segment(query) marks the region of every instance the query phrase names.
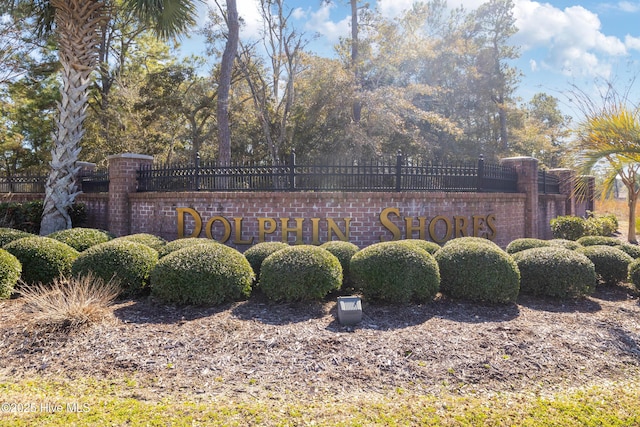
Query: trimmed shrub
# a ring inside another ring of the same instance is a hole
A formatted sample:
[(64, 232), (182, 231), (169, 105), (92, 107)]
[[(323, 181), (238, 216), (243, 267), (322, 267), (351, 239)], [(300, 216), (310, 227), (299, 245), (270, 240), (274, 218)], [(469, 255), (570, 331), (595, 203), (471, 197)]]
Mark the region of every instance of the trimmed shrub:
[(11, 228), (0, 228), (0, 247), (4, 247), (7, 244), (15, 240), (26, 237), (38, 237), (31, 233), (24, 231)]
[(583, 236), (576, 241), (583, 246), (605, 245), (608, 246), (621, 246), (623, 242), (619, 239), (614, 237), (602, 236), (591, 235), (587, 236)]
[(201, 244), (220, 244), (216, 240), (210, 239), (192, 237), (190, 238), (183, 238), (171, 241), (167, 243), (158, 250), (159, 258), (161, 258), (177, 250), (196, 245)]
[(327, 250), (335, 256), (339, 261), (342, 267), (343, 277), (342, 284), (351, 286), (353, 281), (351, 278), (350, 269), (350, 263), (351, 259), (360, 249), (358, 246), (352, 243), (344, 241), (330, 241), (320, 245), (320, 247)]
[(618, 223), (616, 218), (609, 215), (605, 216), (598, 216), (591, 214), (585, 221), (585, 235), (600, 236), (609, 236), (615, 232), (618, 227)]
[(422, 302), (430, 301), (438, 293), (440, 282), (440, 272), (434, 257), (425, 250), (416, 250), (417, 246), (399, 241), (390, 241), (371, 245), (363, 249), (354, 255), (351, 260), (350, 269), (355, 286), (362, 291), (363, 296), (368, 299), (393, 303), (406, 303), (411, 301)]
[(576, 241), (583, 246), (587, 246), (602, 245), (615, 247), (621, 250), (626, 253), (634, 259), (640, 257), (640, 248), (636, 245), (626, 242), (615, 237), (601, 236), (584, 236)]
[(112, 239), (112, 236), (107, 232), (102, 230), (78, 227), (54, 232), (47, 236), (67, 244), (80, 252), (81, 252), (95, 245), (106, 242)]
[(73, 264), (72, 273), (75, 277), (85, 276), (91, 273), (96, 277), (108, 282), (113, 278), (119, 281), (124, 295), (135, 295), (140, 293), (148, 286), (150, 273), (158, 261), (158, 254), (156, 250), (146, 245), (122, 239), (113, 239), (113, 240), (93, 246), (80, 254)]
[(635, 259), (640, 258), (640, 248), (638, 245), (627, 242), (621, 242), (621, 245), (617, 247), (626, 253), (630, 256)]
[(633, 258), (621, 250), (615, 247), (602, 245), (595, 245), (593, 246), (586, 246), (578, 249), (577, 252), (581, 253), (588, 257), (595, 266), (595, 270), (599, 280), (605, 284), (614, 285), (625, 280), (628, 275), (628, 266), (633, 262)]
[(140, 233), (136, 234), (119, 237), (113, 240), (122, 240), (129, 241), (146, 245), (158, 251), (167, 243), (165, 239), (151, 234), (145, 233)]
[(510, 255), (499, 248), (480, 242), (467, 240), (466, 244), (456, 244), (446, 245), (434, 255), (440, 267), (441, 285), (441, 291), (455, 298), (460, 298), (475, 301), (482, 301), (500, 303), (514, 302), (518, 296), (520, 275), (517, 265)]
[(583, 246), (575, 241), (564, 239), (553, 239), (549, 241), (552, 247), (553, 246), (560, 247), (571, 250), (575, 250)]
[(273, 241), (275, 242), (261, 242), (247, 249), (244, 253), (245, 258), (246, 258), (254, 271), (256, 282), (259, 286), (259, 277), (262, 263), (270, 254), (290, 246), (286, 243)]
[(342, 281), (342, 268), (338, 259), (327, 250), (320, 247), (309, 245), (299, 245), (281, 249), (268, 256), (262, 263), (259, 281), (261, 290), (269, 298), (276, 301), (305, 301), (322, 299), (332, 290), (340, 289)]
[(514, 240), (508, 244), (506, 248), (506, 252), (510, 254), (514, 254), (521, 251), (533, 248), (547, 247), (552, 246), (550, 242), (545, 240), (533, 238), (520, 238)]
[(574, 216), (560, 216), (551, 220), (550, 223), (554, 238), (559, 239), (563, 239), (575, 241), (577, 240), (585, 234), (585, 220), (582, 218)]
[(27, 285), (39, 283), (45, 284), (50, 284), (59, 277), (68, 275), (71, 271), (72, 264), (80, 253), (70, 246), (57, 240), (46, 237), (34, 236), (19, 239), (7, 244), (4, 248), (18, 259), (22, 265), (22, 273), (21, 278)]
[(459, 245), (463, 245), (475, 243), (480, 244), (485, 244), (498, 249), (501, 249), (496, 243), (490, 240), (484, 238), (478, 237), (466, 236), (452, 239), (446, 242), (445, 242), (444, 246)]
[(575, 251), (559, 247), (542, 247), (525, 250), (515, 253), (513, 257), (517, 264), (520, 272), (520, 290), (522, 294), (547, 296), (562, 298), (577, 298), (587, 296), (595, 290), (596, 282), (596, 274), (594, 265), (586, 256)]
[(0, 249), (0, 299), (6, 299), (10, 297), (17, 282), (20, 278), (22, 270), (22, 266), (19, 260), (13, 255), (4, 249)]
[(215, 305), (230, 301), (238, 300), (250, 295), (254, 275), (249, 263), (241, 253), (230, 247), (220, 244), (205, 244), (186, 247), (173, 252), (160, 259), (151, 274), (151, 294), (163, 302), (194, 305)]
[(628, 278), (627, 276), (628, 281), (634, 285), (636, 289), (640, 290), (640, 259), (636, 259), (628, 265), (628, 271)]
[(418, 239), (406, 239), (399, 242), (405, 243), (416, 246), (421, 249), (425, 250), (432, 255), (439, 250), (441, 246), (434, 242)]

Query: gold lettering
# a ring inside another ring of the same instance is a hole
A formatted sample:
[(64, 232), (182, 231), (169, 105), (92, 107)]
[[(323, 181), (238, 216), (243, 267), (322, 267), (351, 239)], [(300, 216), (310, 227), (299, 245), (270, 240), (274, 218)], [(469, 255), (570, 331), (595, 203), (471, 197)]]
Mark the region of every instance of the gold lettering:
[(338, 226), (334, 220), (330, 218), (327, 218), (328, 232), (328, 241), (332, 241), (334, 232), (340, 241), (349, 241), (350, 227), (350, 222), (351, 218), (344, 218), (345, 226), (345, 230), (343, 233), (338, 227)]
[[(265, 235), (272, 233), (276, 230), (277, 225), (275, 220), (271, 218), (266, 218), (262, 217), (258, 219), (258, 224), (259, 242), (265, 242)], [(269, 228), (264, 227), (266, 224), (270, 224)]]
[(221, 216), (213, 216), (207, 223), (205, 231), (208, 238), (213, 239), (212, 230), (214, 223), (218, 221), (223, 225), (224, 229), (224, 233), (222, 238), (217, 241), (224, 243), (228, 241), (230, 237), (231, 233), (231, 225), (227, 219)]
[(485, 221), (485, 217), (480, 215), (474, 215), (473, 217), (472, 215), (473, 223), (473, 236), (478, 237), (485, 237), (486, 233), (481, 233), (481, 231), (485, 230), (483, 226)]
[(467, 236), (468, 234), (467, 230), (468, 222), (468, 218), (463, 216), (454, 216), (455, 230), (455, 238)]
[[(177, 220), (177, 224), (178, 238), (191, 237), (198, 237), (202, 229), (202, 220), (200, 216), (196, 210), (191, 208), (176, 208)], [(184, 217), (185, 213), (191, 215), (194, 219), (195, 224), (193, 232), (187, 236), (184, 235)]]
[[(393, 240), (399, 240), (401, 237), (401, 232), (399, 228), (388, 218), (389, 214), (394, 214), (399, 217), (399, 210), (396, 208), (385, 208), (380, 214), (380, 220), (381, 224), (391, 232), (393, 236)], [(385, 241), (384, 236), (380, 236), (380, 241)]]
[(490, 232), (487, 237), (488, 239), (493, 241), (495, 239), (497, 232), (495, 225), (495, 222), (496, 218), (495, 214), (488, 214), (486, 218), (486, 222), (488, 229), (489, 227)]
[(253, 243), (254, 237), (252, 237), (248, 240), (242, 240), (242, 224), (243, 218), (239, 217), (235, 217), (234, 219), (233, 217), (234, 222), (235, 234), (235, 238), (233, 242), (234, 244), (249, 245)]
[[(435, 242), (440, 244), (445, 242), (451, 238), (452, 232), (452, 226), (451, 221), (447, 218), (441, 215), (435, 217), (430, 221), (429, 228), (429, 234), (431, 239)], [(443, 221), (445, 225), (445, 233), (444, 237), (440, 238), (436, 237), (436, 226), (439, 221)]]
[(413, 239), (413, 231), (419, 231), (419, 239), (426, 240), (426, 217), (418, 217), (419, 224), (417, 228), (413, 228), (413, 219), (415, 218), (409, 217), (405, 217), (406, 229), (406, 239)]
[(320, 218), (311, 218), (312, 226), (312, 245), (320, 245), (321, 243), (319, 240), (319, 226)]
[(296, 226), (292, 228), (288, 228), (288, 222), (289, 218), (281, 218), (282, 230), (282, 241), (286, 243), (288, 242), (288, 235), (291, 231), (296, 233), (296, 239), (294, 244), (303, 244), (303, 229), (302, 229), (304, 218), (295, 218)]

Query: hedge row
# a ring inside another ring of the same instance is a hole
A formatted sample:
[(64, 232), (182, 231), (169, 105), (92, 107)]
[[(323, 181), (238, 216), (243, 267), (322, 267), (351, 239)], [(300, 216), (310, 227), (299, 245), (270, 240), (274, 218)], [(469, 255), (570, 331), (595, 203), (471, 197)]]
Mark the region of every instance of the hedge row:
[(271, 299), (277, 301), (302, 301), (323, 299), (328, 293), (346, 288), (362, 294), (367, 300), (397, 303), (431, 301), (438, 292), (450, 297), (494, 303), (513, 303), (519, 294), (544, 295), (559, 298), (576, 298), (590, 295), (597, 283), (610, 284), (627, 281), (640, 286), (640, 253), (637, 247), (612, 238), (591, 236), (572, 241), (564, 239), (545, 241), (537, 239), (516, 239), (503, 250), (487, 239), (467, 237), (451, 240), (441, 247), (431, 242), (408, 240), (377, 243), (361, 250), (353, 244), (345, 242), (330, 242), (320, 246), (303, 245), (295, 246), (274, 242), (257, 244), (242, 254), (234, 249), (207, 239), (183, 239), (168, 243), (154, 235), (140, 234), (114, 239), (105, 231), (77, 228), (42, 237), (23, 233), (10, 229), (0, 229), (0, 242), (7, 242), (0, 254), (0, 297), (7, 298), (19, 276), (26, 285), (33, 283), (50, 283), (61, 275), (85, 275), (91, 272), (107, 282), (113, 278), (119, 281), (124, 295), (148, 293), (162, 301), (183, 304), (218, 304), (245, 298), (258, 289)]

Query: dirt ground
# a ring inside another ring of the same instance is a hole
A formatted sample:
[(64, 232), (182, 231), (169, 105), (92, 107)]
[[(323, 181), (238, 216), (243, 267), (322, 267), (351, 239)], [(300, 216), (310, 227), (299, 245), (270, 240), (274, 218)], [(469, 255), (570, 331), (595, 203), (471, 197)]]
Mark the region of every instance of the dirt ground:
[(399, 306), (363, 305), (363, 322), (355, 327), (343, 327), (337, 322), (335, 297), (316, 304), (273, 304), (258, 296), (245, 301), (214, 308), (164, 306), (148, 298), (120, 301), (113, 307), (113, 316), (101, 323), (71, 332), (50, 332), (34, 329), (20, 299), (0, 301), (0, 380), (7, 381), (34, 376), (57, 378), (134, 378), (141, 388), (137, 397), (184, 394), (208, 396), (291, 392), (311, 396), (326, 392), (334, 394), (372, 393), (400, 389), (421, 393), (436, 393), (443, 390), (464, 393), (485, 393), (526, 390), (542, 393), (562, 387), (585, 385), (640, 375), (640, 304), (633, 290), (623, 287), (599, 287), (594, 295), (583, 300), (563, 302), (526, 297), (511, 305), (485, 305), (438, 298), (430, 304)]

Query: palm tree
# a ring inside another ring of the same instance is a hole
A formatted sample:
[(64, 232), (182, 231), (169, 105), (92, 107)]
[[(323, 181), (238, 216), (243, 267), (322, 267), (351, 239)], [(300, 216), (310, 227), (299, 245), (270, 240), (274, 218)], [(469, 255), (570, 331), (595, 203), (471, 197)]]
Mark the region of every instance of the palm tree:
[(15, 10), (19, 6), (31, 6), (44, 34), (51, 31), (56, 38), (62, 72), (61, 100), (58, 106), (59, 114), (54, 136), (50, 174), (46, 184), (44, 207), (40, 233), (44, 236), (55, 231), (72, 227), (67, 210), (79, 193), (76, 179), (79, 169), (76, 165), (81, 147), (80, 143), (84, 133), (83, 122), (86, 116), (88, 93), (92, 73), (96, 68), (103, 29), (110, 18), (112, 9), (116, 7), (125, 8), (156, 32), (159, 37), (166, 38), (178, 35), (195, 23), (197, 0), (0, 0), (0, 10)]
[(602, 168), (604, 172), (603, 194), (607, 194), (613, 189), (616, 180), (619, 176), (628, 191), (628, 218), (629, 222), (628, 235), (628, 242), (637, 243), (635, 223), (637, 201), (640, 195), (640, 108), (630, 109), (623, 104), (616, 104), (604, 108), (599, 111), (592, 111), (578, 127), (576, 144), (573, 154), (573, 162), (583, 174), (590, 174), (594, 168)]

